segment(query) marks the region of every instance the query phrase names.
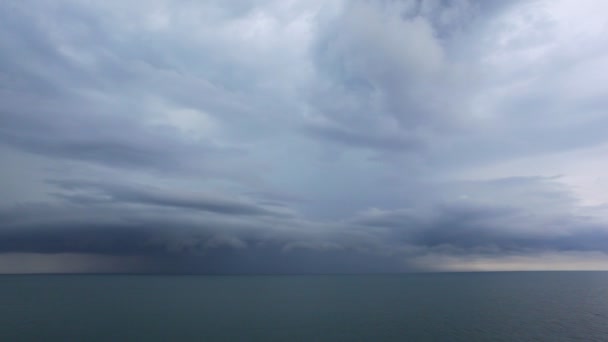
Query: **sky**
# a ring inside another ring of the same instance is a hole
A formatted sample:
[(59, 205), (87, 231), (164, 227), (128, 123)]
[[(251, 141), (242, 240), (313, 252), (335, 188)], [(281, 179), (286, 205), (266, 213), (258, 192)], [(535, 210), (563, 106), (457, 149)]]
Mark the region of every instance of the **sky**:
[(237, 0), (233, 1), (153, 0), (92, 1), (72, 0), (6, 0), (0, 2), (0, 273), (62, 272), (233, 273), (377, 273), (396, 272), (608, 269), (608, 16), (608, 2), (601, 0)]

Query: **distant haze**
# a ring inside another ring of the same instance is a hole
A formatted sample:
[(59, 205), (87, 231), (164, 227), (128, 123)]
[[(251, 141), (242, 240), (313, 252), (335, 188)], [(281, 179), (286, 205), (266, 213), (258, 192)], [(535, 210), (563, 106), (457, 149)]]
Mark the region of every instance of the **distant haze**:
[(170, 0), (76, 1), (2, 0), (0, 6), (0, 273), (61, 272), (275, 273), (374, 273), (420, 271), (608, 269), (608, 2), (601, 0), (374, 0), (268, 0), (204, 1)]

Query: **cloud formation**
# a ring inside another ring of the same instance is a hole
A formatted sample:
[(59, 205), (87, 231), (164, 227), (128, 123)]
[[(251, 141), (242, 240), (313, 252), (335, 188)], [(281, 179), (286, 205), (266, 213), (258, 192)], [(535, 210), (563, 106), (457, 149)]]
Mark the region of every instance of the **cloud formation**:
[(48, 271), (218, 273), (379, 272), (516, 269), (598, 268), (608, 252), (607, 180), (602, 176), (608, 165), (601, 157), (608, 151), (608, 120), (605, 84), (608, 67), (607, 26), (600, 9), (607, 6), (599, 0), (551, 1), (400, 0), (396, 1), (203, 1), (160, 0), (151, 2), (89, 3), (67, 0), (49, 1), (4, 1), (0, 9), (0, 115), (0, 272)]

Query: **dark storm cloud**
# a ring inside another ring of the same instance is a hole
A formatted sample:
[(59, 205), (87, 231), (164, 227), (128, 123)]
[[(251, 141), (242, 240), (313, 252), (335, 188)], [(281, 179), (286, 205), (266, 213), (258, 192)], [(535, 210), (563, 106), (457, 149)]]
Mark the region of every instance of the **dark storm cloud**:
[[(63, 206), (32, 206), (4, 211), (1, 216), (5, 225), (0, 246), (3, 252), (84, 253), (118, 255), (143, 255), (161, 260), (181, 260), (179, 265), (188, 265), (189, 272), (253, 271), (280, 272), (291, 270), (325, 271), (342, 264), (343, 270), (353, 270), (366, 259), (366, 270), (372, 270), (374, 264), (384, 270), (409, 270), (407, 259), (432, 251), (460, 255), (475, 253), (494, 255), (534, 251), (593, 251), (606, 252), (607, 233), (598, 222), (582, 214), (572, 214), (556, 212), (536, 213), (524, 205), (492, 205), (463, 202), (451, 203), (434, 203), (431, 207), (367, 212), (332, 228), (324, 227), (318, 221), (305, 225), (297, 218), (279, 217), (279, 222), (257, 220), (255, 215), (248, 219), (248, 225), (235, 230), (232, 223), (203, 215), (194, 221), (184, 220), (183, 212), (159, 211), (149, 207), (127, 209), (120, 205), (121, 201), (114, 199), (109, 207), (106, 203), (80, 201), (86, 209), (74, 203)], [(181, 201), (149, 200), (150, 194), (145, 191), (125, 190), (118, 185), (113, 191), (120, 198), (121, 192), (138, 194), (126, 195), (130, 203), (157, 206), (179, 207), (198, 212), (202, 207)], [(555, 196), (559, 193), (551, 189), (550, 179), (505, 179), (480, 184), (484, 192), (489, 185), (495, 190), (506, 187), (516, 190), (528, 189), (531, 183), (537, 183), (537, 188), (549, 189)], [(95, 189), (98, 184), (83, 182), (53, 182), (65, 190), (78, 190)], [(232, 205), (229, 211), (221, 210), (215, 213), (233, 219), (236, 210)], [(315, 264), (327, 257), (326, 264)], [(555, 203), (571, 201), (565, 197)], [(203, 205), (204, 211), (213, 211)], [(169, 198), (183, 197), (164, 195)], [(290, 226), (295, 229), (283, 231)]]
[[(143, 210), (120, 211), (115, 209), (91, 208), (93, 212), (83, 217), (83, 210), (75, 206), (65, 209), (62, 216), (56, 208), (26, 208), (11, 219), (6, 213), (2, 217), (5, 227), (1, 233), (0, 250), (5, 253), (81, 253), (124, 256), (143, 256), (156, 260), (157, 268), (146, 266), (148, 271), (169, 272), (244, 273), (258, 272), (279, 273), (315, 272), (400, 271), (417, 269), (408, 260), (432, 252), (466, 257), (472, 253), (497, 256), (521, 253), (552, 251), (607, 252), (608, 235), (605, 230), (582, 217), (552, 216), (543, 221), (532, 221), (549, 230), (531, 231), (520, 226), (529, 224), (530, 213), (521, 208), (501, 208), (470, 206), (443, 206), (433, 207), (429, 212), (404, 210), (392, 212), (368, 214), (333, 229), (335, 234), (327, 235), (322, 229), (305, 236), (296, 231), (285, 234), (267, 234), (271, 231), (260, 222), (260, 227), (234, 231), (217, 221), (207, 225), (204, 217), (197, 223), (185, 222), (176, 213), (164, 212), (161, 219)], [(23, 213), (46, 219), (30, 222), (23, 218)], [(280, 226), (297, 225), (296, 221), (281, 221)], [(559, 232), (559, 225), (568, 227), (567, 231)], [(557, 220), (556, 227), (549, 226), (551, 220)]]
[(114, 227), (105, 225), (93, 226), (87, 222), (86, 226), (67, 227), (63, 226), (46, 226), (43, 230), (29, 231), (27, 229), (3, 231), (0, 246), (1, 252), (25, 252), (48, 253), (63, 253), (67, 252), (101, 254), (124, 255), (141, 255), (156, 254), (166, 251), (166, 246), (161, 244), (155, 245), (151, 242), (151, 237), (145, 230), (128, 227)]
[[(5, 210), (0, 214), (4, 223), (1, 233), (2, 237), (1, 248), (3, 252), (70, 253), (79, 253), (159, 256), (199, 254), (210, 248), (242, 248), (246, 244), (229, 232), (232, 228), (229, 222), (214, 222), (213, 218), (206, 218), (196, 221), (184, 219), (185, 214), (152, 207), (127, 208), (123, 205), (115, 206), (84, 201), (80, 204), (23, 205)], [(243, 234), (243, 238), (249, 238), (248, 234)]]
[[(334, 272), (343, 273), (364, 271), (377, 272), (408, 269), (397, 256), (387, 256), (371, 251), (364, 252), (354, 249), (359, 245), (345, 240), (343, 245), (326, 241), (321, 232), (314, 233), (312, 237), (297, 232), (269, 234), (269, 227), (259, 226), (233, 233), (228, 222), (212, 222), (203, 218), (198, 222), (186, 222), (173, 212), (164, 212), (161, 218), (146, 210), (124, 210), (99, 206), (85, 209), (71, 205), (50, 207), (29, 206), (11, 210), (0, 214), (5, 225), (0, 233), (0, 253), (75, 254), (103, 255), (125, 257), (137, 256), (144, 258), (139, 271), (154, 272), (185, 273), (319, 273)], [(45, 217), (42, 221), (28, 219), (23, 217), (24, 212), (35, 217)], [(298, 224), (296, 222), (283, 221), (281, 225)], [(247, 230), (258, 230), (252, 233)]]
[[(457, 263), (495, 258), (574, 253), (595, 257), (608, 253), (603, 175), (607, 130), (605, 108), (606, 33), (601, 24), (601, 1), (586, 0), (575, 6), (565, 1), (404, 0), (400, 1), (153, 1), (89, 2), (4, 1), (0, 5), (0, 217), (0, 254), (15, 263), (20, 253), (57, 256), (61, 262), (88, 254), (111, 269), (118, 259), (131, 260), (129, 271), (233, 273), (270, 272), (368, 272), (436, 269), (442, 259)], [(75, 263), (75, 269), (95, 270), (84, 265)]]
[[(204, 215), (193, 221), (185, 220), (183, 212), (159, 211), (154, 206), (180, 207), (199, 213), (199, 207), (172, 201), (148, 201), (144, 191), (137, 191), (137, 202), (146, 206), (127, 209), (118, 201), (113, 205), (93, 201), (51, 206), (27, 206), (4, 211), (0, 216), (4, 225), (1, 235), (0, 250), (5, 253), (83, 253), (126, 256), (143, 256), (155, 260), (156, 268), (146, 264), (146, 271), (167, 272), (244, 273), (259, 272), (277, 273), (318, 272), (401, 271), (418, 269), (407, 260), (431, 253), (466, 256), (472, 253), (497, 256), (521, 253), (552, 251), (607, 252), (608, 233), (596, 222), (588, 217), (557, 212), (535, 213), (523, 205), (502, 206), (465, 203), (439, 203), (429, 207), (367, 212), (339, 225), (328, 228), (315, 221), (303, 226), (300, 219), (284, 217), (278, 222), (260, 220), (254, 215), (247, 219), (247, 225), (235, 230), (234, 223)], [(65, 190), (85, 189), (92, 186), (84, 182), (55, 182)], [(530, 179), (511, 179), (492, 182), (517, 188), (534, 181)], [(221, 210), (218, 214), (231, 221), (235, 214)], [(295, 229), (285, 231), (286, 226)]]

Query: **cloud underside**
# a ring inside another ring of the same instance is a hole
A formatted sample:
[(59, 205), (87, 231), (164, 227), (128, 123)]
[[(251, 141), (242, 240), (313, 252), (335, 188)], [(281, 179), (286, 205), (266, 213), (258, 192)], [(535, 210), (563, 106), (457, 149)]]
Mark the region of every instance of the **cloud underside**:
[(605, 113), (608, 54), (600, 1), (586, 0), (575, 6), (567, 1), (301, 1), (187, 2), (164, 0), (145, 5), (135, 0), (104, 4), (63, 1), (5, 2), (0, 9), (0, 95), (0, 272), (334, 273), (544, 269), (605, 269), (608, 239), (603, 155), (608, 152), (608, 117)]
[[(0, 213), (4, 226), (0, 236), (0, 252), (14, 257), (15, 253), (46, 254), (58, 260), (78, 259), (74, 255), (93, 255), (90, 263), (76, 263), (65, 271), (91, 266), (89, 271), (219, 273), (316, 273), (391, 272), (441, 270), (491, 270), (494, 264), (498, 269), (542, 269), (544, 265), (552, 269), (572, 268), (577, 265), (596, 269), (607, 252), (608, 232), (592, 212), (570, 212), (571, 201), (551, 179), (523, 178), (450, 185), (456, 187), (478, 188), (476, 197), (513, 192), (531, 202), (534, 195), (550, 209), (540, 212), (522, 203), (515, 205), (507, 198), (479, 201), (467, 199), (451, 202), (421, 204), (416, 208), (385, 210), (374, 208), (359, 212), (348, 219), (327, 221), (310, 220), (275, 203), (257, 203), (251, 200), (222, 198), (198, 193), (190, 193), (130, 184), (71, 181), (51, 182), (60, 189), (55, 195), (59, 200), (53, 204), (28, 204), (15, 206)], [(538, 260), (534, 264), (525, 260)]]

